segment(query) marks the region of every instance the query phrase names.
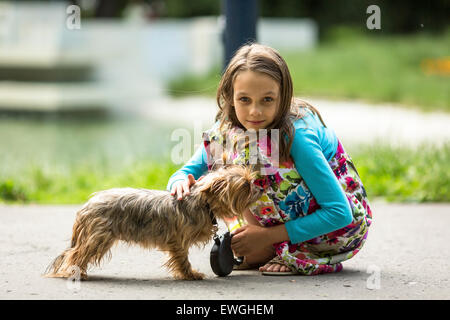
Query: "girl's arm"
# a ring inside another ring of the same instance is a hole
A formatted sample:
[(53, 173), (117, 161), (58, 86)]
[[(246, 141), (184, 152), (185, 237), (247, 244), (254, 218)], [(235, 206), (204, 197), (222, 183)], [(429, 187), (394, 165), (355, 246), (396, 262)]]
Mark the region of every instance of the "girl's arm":
[(171, 190), (172, 186), (175, 182), (180, 180), (185, 181), (190, 173), (196, 180), (208, 170), (207, 163), (207, 157), (205, 148), (204, 148), (203, 143), (196, 151), (189, 161), (180, 169), (173, 174), (169, 179), (167, 187), (167, 190)]
[(283, 224), (267, 228), (251, 225), (247, 225), (235, 230), (232, 240), (232, 248), (238, 255), (245, 255), (266, 246), (285, 241), (290, 241), (294, 243), (300, 243), (342, 228), (351, 223), (353, 218), (351, 209), (346, 196), (336, 177), (332, 171), (322, 151), (317, 134), (312, 129), (296, 128), (291, 154), (297, 170), (307, 185), (321, 207), (313, 213), (306, 216), (290, 220)]
[(286, 222), (285, 225), (289, 238), (292, 243), (300, 243), (342, 228), (351, 223), (353, 218), (351, 208), (347, 198), (342, 188), (323, 153), (318, 135), (311, 129), (300, 128), (296, 130), (291, 151), (291, 155), (294, 161), (297, 170), (314, 196), (321, 208), (311, 214)]

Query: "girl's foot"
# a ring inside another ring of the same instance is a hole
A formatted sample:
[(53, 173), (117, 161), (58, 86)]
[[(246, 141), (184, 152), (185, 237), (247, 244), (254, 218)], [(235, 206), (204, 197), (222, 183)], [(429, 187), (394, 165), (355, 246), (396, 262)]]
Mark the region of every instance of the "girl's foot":
[(277, 256), (275, 256), (275, 257), (263, 266), (259, 268), (259, 271), (261, 271), (263, 275), (289, 275), (296, 274), (296, 272), (292, 270), (289, 266), (286, 265), (284, 261)]
[(291, 272), (291, 269), (288, 267), (287, 266), (275, 263), (270, 263), (270, 262), (261, 267), (260, 266), (259, 271), (264, 272)]

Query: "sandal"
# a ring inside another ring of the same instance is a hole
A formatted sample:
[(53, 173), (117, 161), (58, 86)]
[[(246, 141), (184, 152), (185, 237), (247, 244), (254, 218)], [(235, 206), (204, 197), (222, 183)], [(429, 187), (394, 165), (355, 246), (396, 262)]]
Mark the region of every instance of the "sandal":
[(280, 258), (277, 256), (276, 256), (268, 262), (265, 264), (277, 264), (285, 266), (292, 270), (288, 271), (282, 271), (284, 272), (276, 271), (261, 271), (262, 275), (280, 276), (295, 275), (299, 273), (291, 269), (291, 267), (287, 266), (285, 262)]

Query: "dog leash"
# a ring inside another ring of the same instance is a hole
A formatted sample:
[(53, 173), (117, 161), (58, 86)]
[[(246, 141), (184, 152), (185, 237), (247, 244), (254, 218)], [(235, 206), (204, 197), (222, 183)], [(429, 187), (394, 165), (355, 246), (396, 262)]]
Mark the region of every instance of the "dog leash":
[(226, 276), (232, 272), (234, 265), (239, 265), (243, 263), (244, 257), (235, 258), (232, 252), (231, 247), (231, 240), (232, 236), (229, 230), (224, 234), (220, 236), (217, 235), (218, 228), (218, 224), (215, 216), (207, 202), (206, 207), (209, 212), (212, 223), (214, 227), (214, 234), (213, 238), (214, 244), (211, 250), (210, 255), (210, 264), (212, 269), (215, 274), (222, 277)]

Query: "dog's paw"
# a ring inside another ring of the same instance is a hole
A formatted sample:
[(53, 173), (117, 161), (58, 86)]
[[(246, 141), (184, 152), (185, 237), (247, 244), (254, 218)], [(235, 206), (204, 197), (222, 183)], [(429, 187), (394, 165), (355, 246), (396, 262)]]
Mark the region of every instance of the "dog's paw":
[(193, 270), (185, 274), (181, 274), (175, 275), (176, 280), (177, 279), (184, 280), (200, 280), (204, 279), (205, 275), (202, 273)]
[(83, 272), (79, 273), (76, 273), (72, 271), (68, 271), (62, 272), (64, 271), (60, 271), (56, 273), (48, 273), (43, 275), (43, 277), (50, 278), (62, 278), (74, 280), (88, 280), (88, 276), (87, 273)]
[(197, 271), (192, 270), (194, 271), (192, 271), (192, 276), (191, 280), (202, 280), (206, 277), (205, 276), (204, 274)]
[(80, 280), (85, 280), (83, 281), (88, 280), (88, 275), (85, 273), (81, 273), (80, 278)]

